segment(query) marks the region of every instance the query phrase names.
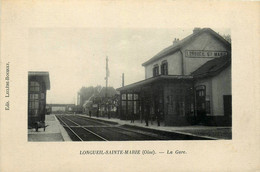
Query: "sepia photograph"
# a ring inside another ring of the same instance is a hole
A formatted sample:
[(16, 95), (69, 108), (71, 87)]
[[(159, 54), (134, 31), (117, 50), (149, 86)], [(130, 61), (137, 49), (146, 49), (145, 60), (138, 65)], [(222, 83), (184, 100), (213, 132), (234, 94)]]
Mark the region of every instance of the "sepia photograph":
[(101, 141), (190, 140), (209, 140), (232, 139), (232, 107), (231, 62), (232, 57), (230, 29), (218, 29), (194, 27), (190, 29), (133, 29), (105, 28), (100, 29), (88, 28), (69, 28), (65, 29), (55, 28), (49, 28), (31, 29), (29, 33), (29, 66), (31, 70), (28, 73), (28, 141)]
[(230, 172), (259, 171), (260, 139), (259, 129), (260, 71), (260, 29), (259, 2), (193, 0), (166, 0), (162, 1), (148, 0), (137, 1), (99, 0), (84, 1), (80, 0), (67, 1), (61, 0), (44, 1), (24, 0), (5, 0), (1, 2), (0, 15), (0, 77), (1, 103), (0, 114), (0, 172), (70, 172), (74, 171), (81, 172), (191, 172), (195, 171)]

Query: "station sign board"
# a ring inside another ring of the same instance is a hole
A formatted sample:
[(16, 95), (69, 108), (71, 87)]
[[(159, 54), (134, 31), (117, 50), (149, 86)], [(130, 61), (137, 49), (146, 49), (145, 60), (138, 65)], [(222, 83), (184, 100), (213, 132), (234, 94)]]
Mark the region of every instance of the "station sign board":
[(220, 51), (204, 50), (186, 50), (185, 52), (185, 56), (189, 58), (203, 58), (201, 57), (208, 58), (212, 58), (219, 57), (227, 55), (227, 51)]

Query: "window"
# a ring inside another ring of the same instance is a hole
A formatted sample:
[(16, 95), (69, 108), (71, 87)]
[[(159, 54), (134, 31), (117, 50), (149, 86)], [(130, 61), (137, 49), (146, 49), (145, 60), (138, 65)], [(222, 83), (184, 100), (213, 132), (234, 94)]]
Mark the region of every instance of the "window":
[(126, 94), (122, 94), (122, 100), (126, 100)]
[(133, 115), (139, 114), (139, 95), (136, 93), (125, 93), (120, 96), (122, 96), (121, 103), (121, 117), (125, 119), (129, 119), (133, 117)]
[(132, 111), (133, 105), (133, 101), (128, 101), (128, 113), (130, 116), (133, 112)]
[(159, 75), (159, 67), (156, 63), (156, 65), (154, 65), (153, 70), (153, 75), (154, 77)]
[(128, 94), (128, 100), (132, 100), (132, 94)]
[(43, 92), (42, 87), (39, 82), (38, 82), (34, 80), (29, 82), (29, 87), (28, 102), (28, 106), (29, 116), (34, 117), (36, 117), (40, 114), (44, 112), (43, 108), (44, 108), (45, 93)]
[(39, 107), (39, 94), (29, 94), (29, 109), (30, 113), (28, 114), (31, 114), (33, 116), (37, 116), (37, 114)]
[(36, 92), (40, 91), (40, 86), (38, 82), (32, 81), (30, 83), (30, 91)]
[(134, 94), (134, 100), (138, 100), (138, 94)]
[(41, 93), (41, 98), (43, 101), (45, 97), (44, 93)]
[(168, 65), (167, 61), (163, 61), (161, 65), (161, 74), (164, 75), (168, 75)]
[(134, 114), (137, 114), (137, 109), (138, 109), (137, 105), (137, 101), (134, 101)]
[(198, 92), (198, 96), (202, 97), (205, 96), (205, 91), (203, 90), (198, 90), (200, 91), (196, 91)]
[(178, 115), (181, 116), (185, 116), (185, 105), (184, 101), (179, 101), (178, 104), (178, 109), (179, 107), (178, 111)]

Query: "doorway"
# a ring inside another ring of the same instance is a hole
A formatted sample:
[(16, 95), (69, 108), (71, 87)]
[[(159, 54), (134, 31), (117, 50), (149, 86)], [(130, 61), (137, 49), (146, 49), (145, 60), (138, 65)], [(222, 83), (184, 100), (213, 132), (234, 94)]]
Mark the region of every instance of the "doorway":
[(204, 86), (200, 86), (196, 88), (196, 104), (197, 118), (197, 122), (199, 122), (199, 123), (204, 121), (206, 116), (206, 87)]
[(231, 116), (232, 112), (232, 96), (230, 95), (225, 95), (223, 96), (224, 108), (224, 116)]

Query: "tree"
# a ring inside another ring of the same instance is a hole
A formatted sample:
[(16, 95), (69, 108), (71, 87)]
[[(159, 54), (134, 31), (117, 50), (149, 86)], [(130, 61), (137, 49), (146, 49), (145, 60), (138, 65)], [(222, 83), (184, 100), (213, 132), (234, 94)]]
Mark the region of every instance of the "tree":
[(231, 44), (231, 36), (229, 34), (225, 35), (226, 34), (222, 35), (223, 38)]
[(86, 100), (88, 100), (93, 96), (94, 96), (98, 95), (101, 88), (101, 86), (97, 86), (95, 87), (91, 86), (89, 87), (82, 87), (79, 92), (80, 96), (80, 105), (82, 106)]

